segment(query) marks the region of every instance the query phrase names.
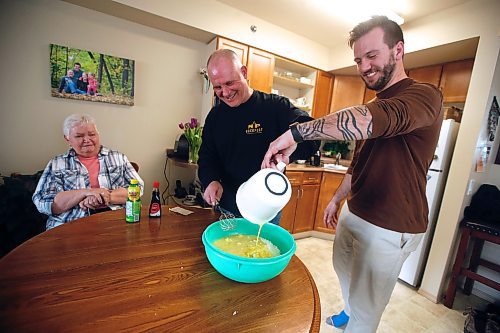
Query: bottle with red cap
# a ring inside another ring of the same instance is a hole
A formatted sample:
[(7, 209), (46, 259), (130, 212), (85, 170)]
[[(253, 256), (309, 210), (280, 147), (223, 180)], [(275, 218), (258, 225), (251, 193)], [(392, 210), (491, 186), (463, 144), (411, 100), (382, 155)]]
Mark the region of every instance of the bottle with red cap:
[(153, 188), (150, 207), (149, 208), (149, 217), (153, 218), (157, 218), (161, 216), (161, 205), (159, 187), (159, 182), (154, 180), (153, 184)]

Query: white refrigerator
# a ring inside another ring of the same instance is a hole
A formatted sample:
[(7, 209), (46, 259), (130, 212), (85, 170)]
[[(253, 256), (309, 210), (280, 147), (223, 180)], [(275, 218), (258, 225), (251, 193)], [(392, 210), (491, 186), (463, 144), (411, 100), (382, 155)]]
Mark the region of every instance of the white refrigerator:
[(429, 222), (427, 230), (417, 249), (411, 253), (403, 265), (399, 277), (403, 281), (415, 287), (419, 286), (422, 278), (432, 240), (439, 211), (453, 151), (459, 126), (459, 124), (452, 119), (448, 119), (443, 121), (435, 154), (427, 175), (427, 180), (426, 193), (429, 210)]

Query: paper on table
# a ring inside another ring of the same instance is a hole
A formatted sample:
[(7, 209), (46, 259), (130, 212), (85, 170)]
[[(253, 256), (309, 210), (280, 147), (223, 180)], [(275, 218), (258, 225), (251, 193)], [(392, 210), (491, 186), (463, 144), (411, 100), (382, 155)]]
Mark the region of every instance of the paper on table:
[(170, 211), (183, 215), (189, 215), (195, 212), (176, 206), (178, 207), (170, 208), (169, 207), (169, 211)]

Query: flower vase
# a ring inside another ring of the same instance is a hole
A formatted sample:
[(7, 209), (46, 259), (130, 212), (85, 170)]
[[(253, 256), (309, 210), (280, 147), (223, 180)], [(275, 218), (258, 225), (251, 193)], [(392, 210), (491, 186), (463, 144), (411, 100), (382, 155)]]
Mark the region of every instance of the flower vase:
[(197, 164), (199, 156), (198, 155), (200, 147), (199, 145), (195, 145), (189, 144), (189, 153), (188, 162), (193, 164)]

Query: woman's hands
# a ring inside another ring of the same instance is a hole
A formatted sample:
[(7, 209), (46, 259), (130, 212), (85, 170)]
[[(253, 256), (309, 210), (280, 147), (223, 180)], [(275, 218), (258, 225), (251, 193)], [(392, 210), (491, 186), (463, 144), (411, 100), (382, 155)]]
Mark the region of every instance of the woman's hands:
[(91, 209), (102, 208), (109, 205), (120, 205), (125, 204), (127, 197), (127, 188), (119, 187), (113, 190), (105, 188), (90, 188), (71, 190), (59, 192), (55, 197), (51, 207), (52, 212), (54, 215), (58, 215), (67, 211), (77, 206), (84, 210)]
[(79, 204), (80, 208), (85, 209), (95, 209), (100, 208), (104, 206), (108, 206), (111, 201), (111, 191), (105, 188), (93, 188), (88, 190), (88, 192), (83, 200), (81, 200)]

